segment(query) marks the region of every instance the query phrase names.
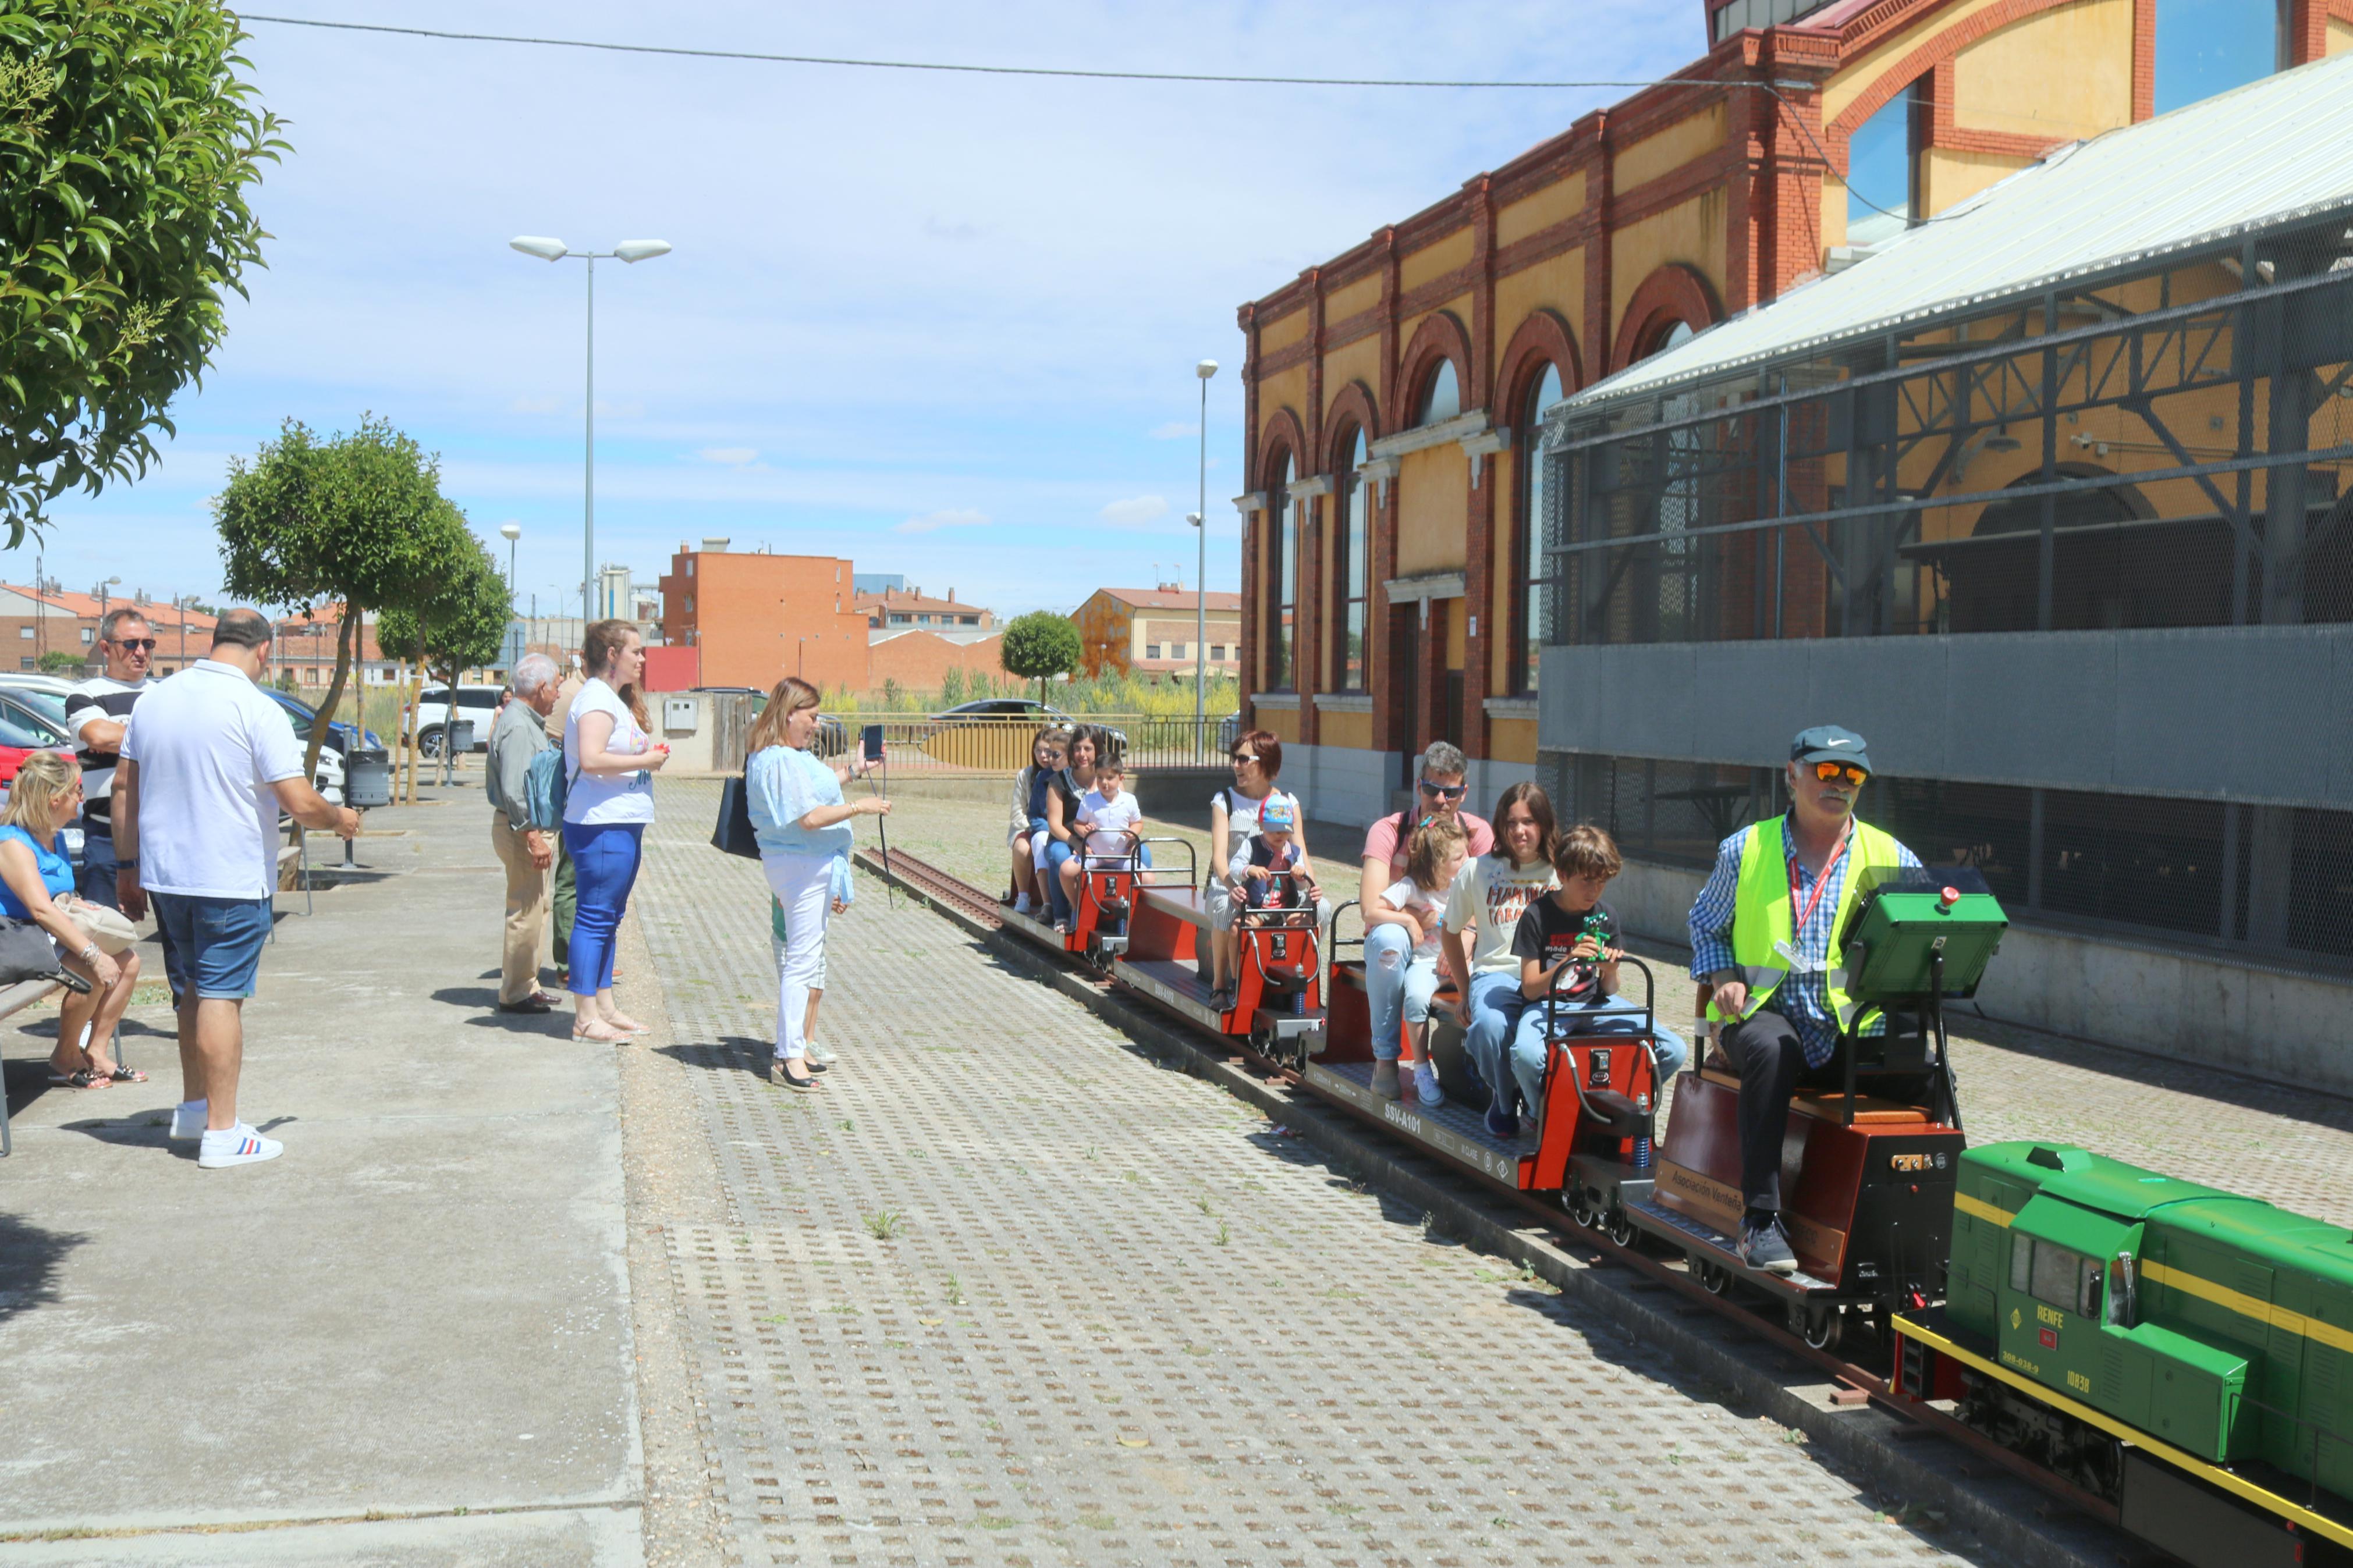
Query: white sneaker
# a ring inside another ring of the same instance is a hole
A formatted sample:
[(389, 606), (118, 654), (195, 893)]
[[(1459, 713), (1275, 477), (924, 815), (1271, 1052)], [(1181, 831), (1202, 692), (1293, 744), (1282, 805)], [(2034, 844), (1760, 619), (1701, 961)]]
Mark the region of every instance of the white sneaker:
[(815, 1041), (806, 1043), (805, 1054), (808, 1062), (813, 1068), (821, 1068), (830, 1067), (838, 1060), (837, 1055), (827, 1047)]
[(205, 1133), (208, 1111), (206, 1100), (199, 1100), (179, 1102), (173, 1111), (167, 1137), (171, 1141), (187, 1141), (199, 1139)]
[(201, 1169), (216, 1169), (271, 1160), (283, 1152), (283, 1142), (259, 1135), (250, 1125), (242, 1121), (228, 1130), (206, 1130), (203, 1134), (198, 1162)]

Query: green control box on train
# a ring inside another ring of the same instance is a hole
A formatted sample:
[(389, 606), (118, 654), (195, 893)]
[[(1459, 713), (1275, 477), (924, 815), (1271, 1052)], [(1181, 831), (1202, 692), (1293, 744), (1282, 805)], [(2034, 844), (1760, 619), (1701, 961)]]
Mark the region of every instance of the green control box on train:
[(1947, 1312), (1954, 1324), (1992, 1340), (2001, 1365), (2083, 1406), (2208, 1463), (2257, 1459), (2340, 1493), (2353, 1493), (2353, 1235), (2271, 1205), (2066, 1147), (2006, 1142), (1970, 1149), (1962, 1157), (1957, 1194)]

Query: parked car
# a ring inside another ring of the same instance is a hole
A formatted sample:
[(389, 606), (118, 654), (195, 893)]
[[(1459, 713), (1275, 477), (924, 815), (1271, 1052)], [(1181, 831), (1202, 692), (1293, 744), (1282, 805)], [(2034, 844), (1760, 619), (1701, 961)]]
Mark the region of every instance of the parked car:
[[(322, 752), (332, 749), (340, 756), (354, 744), (381, 749), (384, 743), (375, 733), (343, 721), (331, 722), (329, 737)], [(287, 711), (300, 735), (307, 741), (317, 716), (317, 710), (287, 693), (265, 685), (260, 688), (269, 698)]]
[[(1055, 723), (1073, 727), (1087, 721), (1035, 700), (1023, 698), (994, 698), (966, 702), (932, 716), (934, 723), (947, 727), (976, 721), (1008, 723), (1019, 721), (1034, 724)], [(1112, 737), (1115, 747), (1124, 753), (1130, 739), (1123, 730), (1102, 725)]]
[[(500, 708), (503, 687), (482, 685), (459, 685), (453, 707), (449, 687), (436, 684), (423, 689), (417, 703), (417, 743), (422, 756), (438, 759), (442, 753), (443, 737), (451, 719), (473, 723), (472, 751), (487, 752), (492, 724)], [(405, 734), (408, 727), (408, 712), (404, 709), (402, 729)]]
[[(72, 756), (74, 748), (64, 731), (61, 712), (53, 720), (30, 700), (46, 694), (0, 689), (0, 802), (5, 802), (7, 788), (26, 759), (37, 751), (51, 751)], [(69, 856), (79, 858), (81, 834), (79, 825), (67, 829)]]

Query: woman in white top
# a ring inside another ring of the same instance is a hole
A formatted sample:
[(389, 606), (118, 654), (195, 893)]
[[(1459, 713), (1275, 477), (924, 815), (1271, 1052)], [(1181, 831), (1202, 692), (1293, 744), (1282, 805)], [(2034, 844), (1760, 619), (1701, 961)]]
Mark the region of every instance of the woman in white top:
[(564, 742), (568, 788), (564, 816), (564, 840), (575, 869), (577, 900), (570, 952), (570, 987), (575, 1001), (575, 1038), (610, 1042), (627, 1039), (645, 1027), (617, 1010), (611, 992), (617, 931), (639, 866), (642, 834), (653, 816), (651, 773), (668, 761), (669, 748), (650, 737), (649, 719), (638, 689), (645, 663), (642, 639), (633, 622), (613, 619), (590, 625), (584, 638), (583, 665), (588, 679), (575, 697), (565, 720)]
[(1532, 781), (1522, 781), (1505, 788), (1492, 816), (1495, 843), (1492, 854), (1478, 858), (1453, 884), (1444, 917), (1443, 941), (1451, 972), (1468, 978), (1468, 990), (1457, 1003), (1458, 1020), (1465, 1026), (1465, 1052), (1492, 1095), (1484, 1123), (1491, 1136), (1516, 1138), (1520, 1129), (1514, 1105), (1515, 1085), (1507, 1057), (1508, 1047), (1529, 1004), (1521, 988), (1521, 962), (1512, 947), (1522, 916), (1531, 903), (1558, 887), (1550, 855), (1556, 834), (1555, 814), (1545, 791)]
[[(1235, 783), (1213, 795), (1211, 816), (1210, 876), (1207, 897), (1212, 932), (1212, 1005), (1221, 1011), (1233, 1005), (1239, 947), (1235, 928), (1235, 892), (1225, 873), (1239, 846), (1258, 835), (1260, 813), (1267, 800), (1279, 793), (1274, 784), (1282, 765), (1281, 739), (1261, 729), (1239, 736), (1230, 753)], [(1283, 795), (1293, 805), (1296, 826), (1293, 837), (1303, 862), (1308, 858), (1303, 811), (1294, 796)]]

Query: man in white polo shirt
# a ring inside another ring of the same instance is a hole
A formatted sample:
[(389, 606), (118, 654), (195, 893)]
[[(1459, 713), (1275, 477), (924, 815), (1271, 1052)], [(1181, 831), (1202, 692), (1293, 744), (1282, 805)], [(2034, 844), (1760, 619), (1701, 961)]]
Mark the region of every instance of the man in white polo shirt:
[(173, 1139), (201, 1138), (198, 1165), (212, 1170), (275, 1158), (283, 1144), (260, 1135), (237, 1114), (242, 1056), (242, 1001), (252, 994), (260, 952), (274, 915), (277, 826), (281, 806), (301, 824), (353, 837), (359, 828), (356, 812), (326, 803), (303, 774), (301, 747), (280, 710), (256, 688), (269, 656), (271, 626), (258, 612), (239, 608), (218, 618), (209, 657), (143, 694), (120, 748), (111, 812), (117, 852), (124, 864), (118, 889), (124, 912), (139, 919), (152, 895), (179, 1005), (178, 1033), (185, 1091), (170, 1129)]

